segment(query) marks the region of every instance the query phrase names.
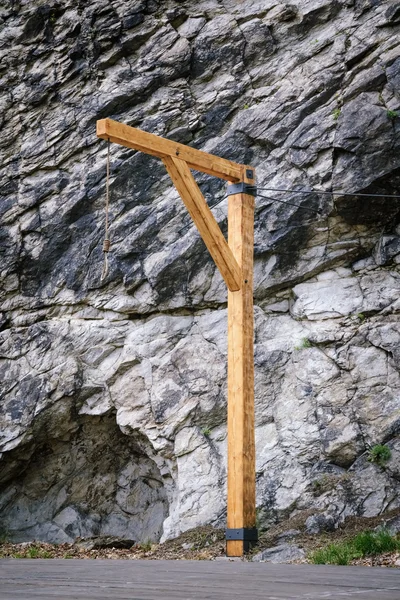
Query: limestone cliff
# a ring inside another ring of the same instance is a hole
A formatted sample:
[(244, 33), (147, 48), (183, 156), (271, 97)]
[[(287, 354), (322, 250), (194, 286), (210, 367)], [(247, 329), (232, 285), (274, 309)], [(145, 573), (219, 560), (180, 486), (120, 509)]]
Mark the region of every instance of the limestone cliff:
[[(166, 538), (200, 523), (224, 523), (226, 443), (226, 290), (160, 161), (117, 146), (112, 146), (110, 274), (101, 283), (106, 144), (95, 137), (95, 121), (105, 116), (257, 168), (258, 184), (255, 249), (257, 477), (259, 520), (264, 525), (299, 510), (327, 511), (336, 521), (350, 514), (373, 515), (400, 505), (400, 300), (400, 202), (386, 195), (400, 194), (400, 3), (375, 0), (195, 0), (183, 1), (129, 0), (11, 0), (0, 8), (1, 87), (0, 316), (1, 361), (0, 528), (16, 540), (69, 541), (75, 537), (109, 533), (144, 540)], [(197, 179), (221, 227), (226, 227), (225, 182), (202, 175)], [(381, 466), (368, 460), (371, 446), (386, 443), (392, 458)], [(296, 193), (313, 189), (341, 194)], [(360, 194), (386, 194), (372, 198)]]

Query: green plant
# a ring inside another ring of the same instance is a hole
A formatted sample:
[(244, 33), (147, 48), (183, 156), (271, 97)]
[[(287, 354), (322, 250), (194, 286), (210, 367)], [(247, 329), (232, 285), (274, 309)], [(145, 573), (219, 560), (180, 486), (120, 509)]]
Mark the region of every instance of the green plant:
[(348, 473), (339, 474), (332, 474), (326, 473), (323, 474), (312, 482), (312, 491), (314, 496), (319, 496), (326, 492), (336, 488), (339, 486), (345, 486), (347, 482), (352, 478)]
[(38, 558), (40, 553), (38, 548), (32, 546), (28, 548), (27, 553), (27, 558)]
[(296, 348), (293, 348), (297, 351), (302, 350), (300, 349), (310, 348), (312, 345), (309, 339), (307, 338), (302, 338), (300, 344), (294, 347)]
[(337, 486), (339, 481), (340, 481), (341, 477), (334, 474), (329, 474), (325, 473), (318, 478), (312, 481), (312, 485), (313, 495), (318, 496), (324, 493), (333, 489)]
[(152, 546), (152, 542), (148, 540), (139, 543), (139, 547), (142, 551), (146, 552), (150, 551)]
[(321, 481), (319, 480), (314, 480), (312, 483), (312, 487), (314, 496), (317, 496), (323, 493), (323, 485)]
[(387, 110), (387, 115), (389, 119), (394, 120), (398, 117), (398, 115), (397, 111), (391, 110)]
[(55, 23), (57, 18), (57, 14), (55, 10), (51, 10), (50, 12), (49, 19), (51, 24), (53, 24)]
[(400, 546), (400, 542), (395, 539), (388, 531), (384, 529), (376, 532), (365, 531), (359, 534), (354, 538), (353, 543), (355, 550), (363, 556), (372, 556), (381, 554), (387, 552), (391, 552), (397, 550)]
[(332, 115), (334, 120), (338, 120), (339, 117), (341, 113), (341, 109), (340, 108), (336, 108), (335, 110), (334, 108)]
[(343, 543), (341, 544), (331, 544), (325, 548), (315, 551), (310, 557), (311, 561), (315, 564), (323, 564), (348, 565), (351, 560), (355, 558), (354, 553), (352, 549), (348, 544)]
[(371, 447), (369, 451), (369, 455), (368, 459), (369, 461), (378, 465), (382, 467), (390, 460), (391, 456), (391, 451), (389, 447), (385, 445), (378, 444)]
[(365, 315), (362, 313), (358, 313), (357, 316), (360, 321), (364, 321), (365, 319)]
[(201, 433), (206, 437), (210, 437), (211, 431), (212, 430), (208, 427), (205, 427), (201, 429)]
[(358, 534), (351, 540), (330, 545), (324, 548), (317, 550), (310, 555), (310, 560), (315, 564), (328, 564), (347, 565), (354, 559), (370, 556), (374, 556), (388, 552), (392, 552), (400, 549), (400, 542), (386, 530), (382, 530), (377, 532), (366, 531)]

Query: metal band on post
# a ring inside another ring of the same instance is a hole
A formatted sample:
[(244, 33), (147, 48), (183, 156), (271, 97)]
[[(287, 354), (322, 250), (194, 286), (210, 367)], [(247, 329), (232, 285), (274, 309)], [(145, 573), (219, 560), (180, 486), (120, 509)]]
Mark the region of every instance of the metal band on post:
[(226, 529), (226, 542), (236, 540), (243, 542), (243, 551), (247, 552), (257, 543), (258, 539), (258, 532), (257, 528), (239, 528), (235, 529)]
[(257, 194), (257, 190), (256, 186), (243, 182), (240, 182), (240, 183), (228, 185), (226, 195), (228, 196), (240, 193), (244, 193), (252, 196), (256, 196)]
[[(256, 502), (255, 485), (256, 481), (254, 425), (254, 330), (253, 299), (254, 207), (256, 174), (254, 167), (233, 162), (109, 119), (97, 120), (97, 135), (101, 138), (161, 159), (228, 288), (228, 395), (227, 428), (228, 432), (227, 505), (227, 531), (226, 556), (242, 556), (256, 540)], [(228, 184), (228, 241), (224, 236), (199, 187), (191, 173), (192, 169), (226, 180)], [(106, 243), (104, 250), (106, 263), (108, 247)]]
[(226, 529), (226, 540), (241, 540), (245, 541), (258, 542), (258, 532), (257, 528), (238, 528), (236, 529)]

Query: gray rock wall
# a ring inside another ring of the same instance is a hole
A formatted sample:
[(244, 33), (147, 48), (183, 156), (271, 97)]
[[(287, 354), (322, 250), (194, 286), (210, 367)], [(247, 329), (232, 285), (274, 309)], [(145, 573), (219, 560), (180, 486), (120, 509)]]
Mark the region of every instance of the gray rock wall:
[[(101, 283), (106, 144), (95, 137), (96, 119), (109, 117), (257, 168), (259, 188), (292, 190), (289, 194), (260, 189), (256, 205), (255, 261), (257, 489), (261, 526), (303, 509), (327, 512), (337, 520), (351, 514), (371, 516), (400, 505), (400, 382), (399, 378), (400, 204), (396, 197), (362, 197), (361, 193), (400, 194), (400, 3), (375, 0), (216, 1), (94, 0), (87, 2), (14, 0), (0, 10), (1, 87), (0, 364), (0, 528), (12, 538), (60, 541), (104, 533), (144, 540), (166, 538), (204, 522), (224, 524), (226, 444), (226, 289), (159, 160), (112, 145), (110, 274)], [(225, 182), (202, 175), (197, 179), (221, 227), (226, 230)], [(385, 443), (391, 448), (392, 457), (383, 467), (368, 461), (371, 446)], [(342, 192), (340, 196), (294, 193), (313, 189)]]

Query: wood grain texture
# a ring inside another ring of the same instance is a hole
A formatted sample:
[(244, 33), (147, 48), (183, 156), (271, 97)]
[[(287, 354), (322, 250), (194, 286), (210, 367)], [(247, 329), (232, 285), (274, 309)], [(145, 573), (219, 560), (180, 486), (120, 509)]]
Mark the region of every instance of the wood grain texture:
[[(247, 194), (236, 194), (228, 197), (228, 242), (226, 241), (191, 172), (191, 168), (225, 179), (232, 183), (240, 181), (255, 184), (255, 173), (252, 167), (231, 162), (109, 119), (97, 120), (97, 136), (102, 138), (161, 158), (173, 182), (228, 288), (228, 511), (227, 528), (255, 528), (255, 452), (254, 429), (254, 367), (253, 344), (253, 275), (254, 197)], [(244, 548), (243, 541), (233, 540), (227, 542), (227, 556), (242, 556)]]
[(97, 137), (104, 139), (110, 139), (110, 141), (160, 158), (171, 157), (177, 157), (187, 163), (190, 168), (233, 182), (237, 182), (242, 180), (243, 166), (234, 162), (228, 160), (161, 137), (129, 126), (111, 119), (103, 119), (97, 121)]
[[(239, 291), (228, 291), (228, 479), (227, 524), (228, 528), (255, 528), (256, 515), (255, 510), (255, 450), (254, 427), (254, 407), (253, 296), (254, 197), (246, 194), (236, 194), (229, 197), (228, 206), (228, 243), (242, 270), (243, 285)], [(227, 556), (239, 556), (243, 554), (243, 542), (227, 541)]]
[(241, 270), (234, 256), (200, 190), (186, 162), (180, 159), (173, 157), (164, 157), (163, 161), (171, 178), (183, 201), (203, 240), (221, 274), (224, 279), (229, 290), (237, 290), (240, 288), (242, 279)]

